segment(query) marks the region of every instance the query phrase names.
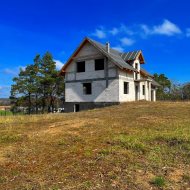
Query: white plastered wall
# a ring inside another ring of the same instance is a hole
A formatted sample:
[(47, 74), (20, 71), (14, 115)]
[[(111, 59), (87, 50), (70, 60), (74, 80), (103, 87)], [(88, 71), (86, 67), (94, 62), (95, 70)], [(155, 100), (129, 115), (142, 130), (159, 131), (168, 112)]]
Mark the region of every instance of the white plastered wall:
[[(135, 89), (134, 76), (133, 72), (128, 72), (120, 70), (119, 71), (119, 100), (120, 102), (135, 101)], [(124, 82), (128, 82), (129, 84), (129, 92), (128, 94), (124, 94)]]

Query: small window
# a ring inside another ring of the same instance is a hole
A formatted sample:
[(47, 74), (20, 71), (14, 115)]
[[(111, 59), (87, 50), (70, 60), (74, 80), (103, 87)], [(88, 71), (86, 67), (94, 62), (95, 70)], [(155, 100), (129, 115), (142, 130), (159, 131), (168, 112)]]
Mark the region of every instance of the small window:
[(98, 70), (104, 70), (104, 59), (96, 59), (95, 62), (95, 68), (96, 72)]
[(85, 61), (81, 61), (83, 62), (77, 62), (77, 72), (85, 72)]
[(138, 74), (139, 73), (135, 72), (135, 80), (138, 80)]
[(91, 83), (83, 83), (83, 93), (87, 95), (89, 94), (93, 94), (92, 93)]
[(142, 94), (145, 95), (145, 85), (142, 85)]
[(129, 82), (124, 82), (124, 94), (129, 94)]
[(135, 69), (139, 70), (138, 69), (138, 63), (135, 63)]

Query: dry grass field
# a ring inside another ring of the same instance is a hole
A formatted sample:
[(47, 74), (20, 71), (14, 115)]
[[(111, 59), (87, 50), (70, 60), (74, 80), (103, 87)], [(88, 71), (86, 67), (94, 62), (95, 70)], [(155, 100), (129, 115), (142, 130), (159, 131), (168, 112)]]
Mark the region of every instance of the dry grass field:
[(140, 102), (136, 103), (129, 103), (111, 107), (83, 112), (64, 114), (55, 114), (32, 116), (14, 116), (0, 117), (0, 189), (5, 190), (86, 190), (84, 189), (94, 190), (98, 189), (105, 190), (142, 190), (157, 189), (180, 190), (190, 189), (190, 103), (177, 103), (159, 102), (155, 103)]

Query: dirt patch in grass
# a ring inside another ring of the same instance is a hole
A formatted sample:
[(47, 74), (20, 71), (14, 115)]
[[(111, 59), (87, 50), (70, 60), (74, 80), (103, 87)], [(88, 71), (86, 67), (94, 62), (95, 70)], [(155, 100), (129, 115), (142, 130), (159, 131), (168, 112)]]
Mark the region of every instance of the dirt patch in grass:
[(89, 120), (91, 119), (82, 119), (84, 120), (78, 119), (80, 120), (75, 119), (74, 121), (72, 120), (67, 121), (63, 122), (55, 122), (55, 123), (48, 126), (42, 130), (40, 135), (47, 135), (45, 134), (54, 135), (59, 135), (60, 133), (63, 134), (72, 134), (77, 135), (80, 128), (85, 127), (89, 127), (95, 125), (97, 121), (97, 119)]
[(6, 162), (7, 162), (11, 161), (9, 159), (9, 155), (11, 155), (14, 151), (14, 150), (13, 146), (8, 146), (4, 147), (0, 146), (0, 164), (2, 164)]
[(182, 169), (171, 169), (173, 170), (169, 172), (168, 177), (169, 179), (177, 183), (182, 181), (184, 173), (184, 170)]

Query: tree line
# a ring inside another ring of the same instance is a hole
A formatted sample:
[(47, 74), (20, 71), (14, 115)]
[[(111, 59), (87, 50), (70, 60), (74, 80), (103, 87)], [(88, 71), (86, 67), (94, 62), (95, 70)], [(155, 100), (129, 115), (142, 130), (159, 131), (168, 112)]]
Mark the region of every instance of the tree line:
[[(10, 98), (13, 106), (12, 109), (13, 112), (18, 112), (23, 110), (21, 108), (28, 109), (24, 111), (29, 114), (34, 113), (38, 114), (39, 113), (43, 113), (52, 112), (59, 107), (63, 107), (64, 97), (64, 76), (59, 75), (59, 71), (56, 70), (56, 64), (53, 60), (51, 53), (47, 52), (42, 56), (38, 54), (34, 59), (33, 64), (27, 65), (24, 69), (20, 69), (20, 71), (17, 77), (13, 78), (13, 84), (11, 87), (11, 94)], [(190, 100), (190, 82), (185, 84), (174, 83), (163, 74), (158, 74), (154, 74), (154, 78), (161, 86), (157, 90), (157, 100)]]
[(157, 90), (157, 100), (167, 100), (169, 101), (190, 100), (190, 82), (184, 83), (186, 84), (172, 82), (170, 79), (163, 74), (154, 74), (154, 79), (161, 85)]
[(21, 107), (27, 108), (26, 112), (29, 114), (34, 113), (38, 114), (39, 113), (43, 113), (52, 112), (63, 103), (64, 99), (64, 77), (59, 75), (59, 71), (56, 70), (56, 64), (53, 60), (51, 53), (47, 52), (42, 57), (38, 54), (34, 59), (33, 64), (27, 65), (24, 69), (20, 69), (20, 71), (17, 77), (13, 78), (13, 84), (11, 87), (11, 96), (10, 98), (13, 105), (12, 111), (15, 112), (21, 111)]

